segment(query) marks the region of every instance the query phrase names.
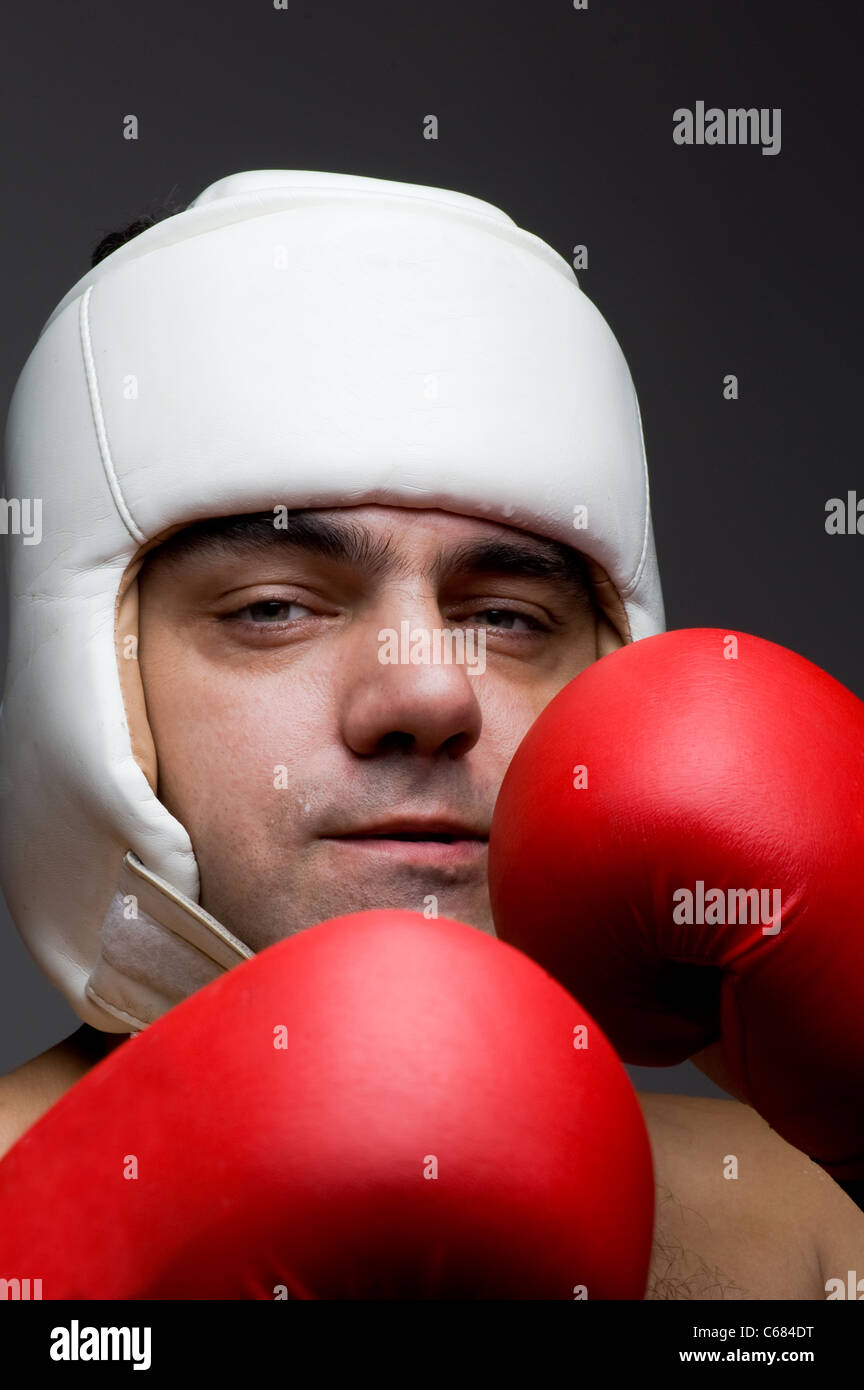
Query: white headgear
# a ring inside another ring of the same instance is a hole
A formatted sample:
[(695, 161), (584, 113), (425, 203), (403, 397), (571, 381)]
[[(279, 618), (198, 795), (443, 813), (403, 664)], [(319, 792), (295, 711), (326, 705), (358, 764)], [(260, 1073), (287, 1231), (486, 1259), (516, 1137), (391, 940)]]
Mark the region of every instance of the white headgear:
[(9, 537), (9, 665), (0, 720), (0, 873), (10, 912), (35, 958), (84, 1021), (109, 1033), (139, 1028), (252, 952), (198, 905), (199, 876), (190, 836), (155, 795), (156, 761), (134, 652), (122, 640), (137, 631), (137, 575), (145, 548), (194, 520), (274, 508), (328, 508), (375, 503), (408, 508), (435, 508), (507, 524), (576, 547), (587, 558), (597, 598), (620, 644), (664, 630), (638, 403), (625, 360), (609, 328), (559, 254), (491, 204), (457, 192), (350, 175), (279, 170), (240, 173), (211, 184), (186, 210), (157, 223), (110, 254), (66, 293), (44, 327), (13, 392), (6, 432), (6, 495), (42, 503), (42, 535)]

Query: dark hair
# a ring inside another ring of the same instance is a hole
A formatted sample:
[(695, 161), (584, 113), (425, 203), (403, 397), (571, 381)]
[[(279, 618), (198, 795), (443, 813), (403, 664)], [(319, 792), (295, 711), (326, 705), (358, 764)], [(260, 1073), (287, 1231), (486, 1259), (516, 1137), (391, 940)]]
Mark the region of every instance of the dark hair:
[(136, 219), (121, 229), (112, 231), (102, 237), (91, 253), (90, 264), (92, 268), (121, 246), (161, 220), (185, 210), (187, 203), (174, 200), (173, 192), (160, 200), (155, 200), (150, 206), (152, 210), (146, 210)]

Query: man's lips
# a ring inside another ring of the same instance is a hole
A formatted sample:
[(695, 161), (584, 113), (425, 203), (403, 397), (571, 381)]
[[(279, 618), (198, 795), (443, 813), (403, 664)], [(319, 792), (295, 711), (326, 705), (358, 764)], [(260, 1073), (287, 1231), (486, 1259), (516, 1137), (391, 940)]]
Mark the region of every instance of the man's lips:
[(320, 838), (340, 844), (350, 853), (364, 853), (411, 863), (439, 866), (469, 864), (480, 859), (487, 850), (488, 833), (462, 823), (444, 818), (402, 819), (376, 823), (326, 835)]
[(380, 838), (426, 840), (462, 840), (479, 839), (488, 840), (488, 829), (482, 829), (457, 819), (440, 816), (423, 818), (402, 816), (327, 832), (326, 838)]

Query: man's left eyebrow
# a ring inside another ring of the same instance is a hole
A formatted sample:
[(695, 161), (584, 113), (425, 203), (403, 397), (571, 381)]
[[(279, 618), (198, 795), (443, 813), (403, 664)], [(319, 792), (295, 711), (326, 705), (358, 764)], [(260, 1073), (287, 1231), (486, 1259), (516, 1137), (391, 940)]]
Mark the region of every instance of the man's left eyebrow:
[(452, 549), (440, 552), (430, 570), (430, 577), (437, 583), (455, 573), (466, 574), (503, 574), (547, 580), (571, 590), (580, 598), (591, 599), (591, 589), (581, 557), (575, 550), (566, 556), (551, 544), (498, 540), (494, 540), (467, 542)]

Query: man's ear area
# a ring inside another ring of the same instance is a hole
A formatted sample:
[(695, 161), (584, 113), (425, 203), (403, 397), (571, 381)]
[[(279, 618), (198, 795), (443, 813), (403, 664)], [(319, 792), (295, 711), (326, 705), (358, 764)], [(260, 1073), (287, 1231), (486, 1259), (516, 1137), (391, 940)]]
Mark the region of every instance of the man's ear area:
[(596, 660), (627, 644), (618, 631), (609, 621), (605, 614), (597, 606), (596, 617)]
[(183, 522), (172, 525), (140, 547), (127, 566), (121, 578), (115, 602), (115, 620), (114, 624), (115, 654), (120, 685), (134, 759), (143, 772), (154, 794), (158, 796), (158, 770), (157, 755), (148, 716), (138, 657), (140, 630), (140, 599), (142, 583), (151, 566), (154, 555), (164, 543), (176, 534), (187, 529), (191, 522)]
[(579, 552), (589, 576), (595, 606), (597, 610), (596, 638), (596, 655), (597, 659), (633, 641), (628, 615), (618, 590), (602, 565), (584, 552)]
[(121, 581), (115, 605), (115, 654), (122, 698), (128, 726), (133, 757), (145, 776), (154, 794), (158, 795), (158, 766), (155, 744), (150, 726), (138, 656), (139, 630), (139, 573), (144, 562), (144, 554), (139, 554), (129, 565)]

